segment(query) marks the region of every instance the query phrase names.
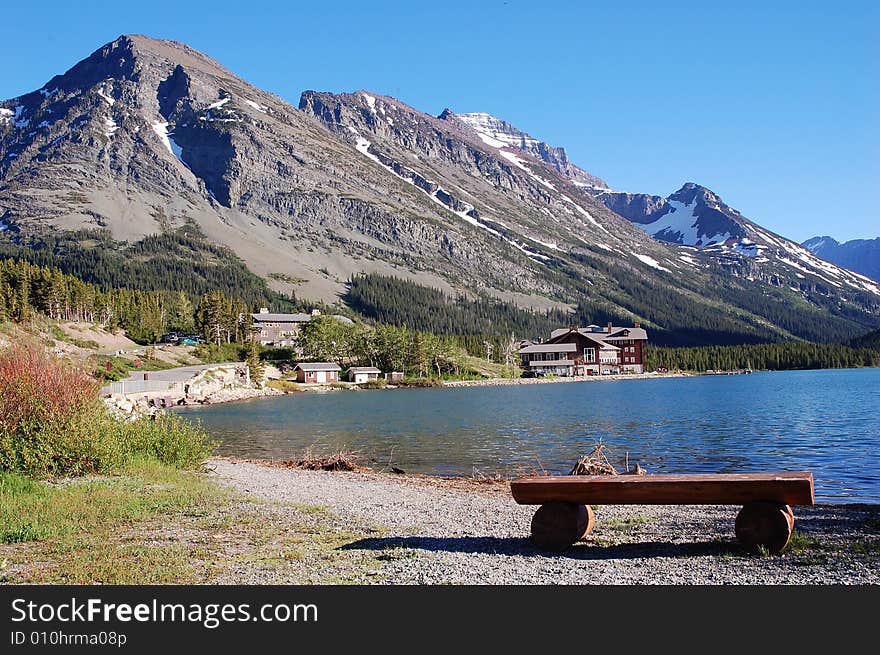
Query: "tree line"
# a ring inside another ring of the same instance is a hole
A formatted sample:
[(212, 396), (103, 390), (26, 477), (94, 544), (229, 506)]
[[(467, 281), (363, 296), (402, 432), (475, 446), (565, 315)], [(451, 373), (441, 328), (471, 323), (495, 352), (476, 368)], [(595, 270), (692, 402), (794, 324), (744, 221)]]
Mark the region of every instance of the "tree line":
[(350, 307), (365, 317), (377, 323), (407, 326), (413, 329), (440, 335), (505, 335), (512, 332), (527, 339), (546, 338), (552, 329), (568, 325), (576, 318), (569, 312), (554, 310), (540, 313), (526, 310), (509, 303), (487, 298), (449, 297), (440, 290), (395, 277), (375, 274), (357, 274), (350, 279), (347, 292), (344, 299)]
[[(379, 276), (358, 276), (351, 286), (362, 312), (373, 318), (374, 326), (341, 321), (326, 315), (304, 324), (300, 340), (304, 359), (359, 363), (422, 377), (458, 373), (462, 351), (507, 365), (515, 362), (519, 335), (535, 332), (545, 337), (551, 329), (566, 325), (563, 312), (538, 314), (488, 300), (450, 299), (430, 288), (421, 303), (421, 285)], [(104, 289), (52, 268), (13, 259), (0, 259), (0, 320), (28, 321), (33, 314), (42, 314), (55, 320), (97, 323), (110, 330), (120, 328), (138, 343), (153, 343), (169, 330), (201, 334), (205, 341), (216, 345), (246, 342), (252, 324), (251, 305), (243, 298), (215, 289), (194, 298), (180, 290), (144, 290), (124, 288)], [(679, 348), (652, 345), (648, 349), (648, 370), (664, 367), (671, 370), (794, 369), (880, 366), (880, 353), (876, 331), (851, 345), (789, 342)], [(387, 311), (381, 311), (381, 297), (393, 298)], [(441, 316), (446, 310), (459, 322)], [(468, 309), (474, 314), (468, 321)], [(409, 312), (406, 307), (420, 307)]]
[(263, 279), (251, 272), (229, 248), (209, 242), (195, 224), (187, 224), (175, 230), (148, 236), (133, 243), (119, 246), (105, 230), (63, 231), (32, 236), (18, 243), (8, 239), (0, 239), (0, 259), (17, 259), (37, 266), (52, 268), (95, 286), (102, 291), (120, 288), (145, 291), (180, 291), (192, 300), (217, 289), (222, 289), (231, 296), (238, 297), (253, 306), (270, 303), (281, 306), (296, 300), (280, 296), (270, 290)]
[(841, 368), (880, 366), (880, 348), (857, 348), (841, 344), (820, 344), (808, 342), (786, 342), (782, 343), (680, 348), (648, 347), (646, 370), (655, 370), (662, 367), (672, 370), (694, 371), (752, 369), (759, 370), (775, 370)]
[(153, 343), (170, 330), (188, 333), (198, 332), (210, 343), (241, 342), (251, 322), (246, 300), (214, 290), (194, 299), (182, 291), (146, 291), (124, 288), (116, 288), (104, 291), (97, 286), (63, 273), (59, 269), (35, 265), (15, 259), (0, 260), (0, 320), (27, 321), (35, 314), (41, 314), (58, 321), (79, 321), (99, 324), (110, 330), (122, 328), (130, 339), (140, 343)]

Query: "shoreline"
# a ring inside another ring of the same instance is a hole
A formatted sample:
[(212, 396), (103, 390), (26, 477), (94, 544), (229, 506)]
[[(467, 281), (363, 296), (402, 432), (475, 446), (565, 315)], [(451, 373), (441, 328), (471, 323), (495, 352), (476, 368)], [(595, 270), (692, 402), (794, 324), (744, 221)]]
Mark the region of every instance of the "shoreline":
[(507, 386), (537, 384), (566, 383), (609, 381), (696, 377), (701, 375), (694, 373), (631, 373), (627, 374), (607, 375), (539, 378), (489, 378), (481, 380), (458, 380), (446, 381), (442, 383), (443, 387), (468, 387), (491, 386)]
[[(208, 461), (211, 478), (257, 502), (283, 505), (295, 521), (299, 506), (321, 514), (331, 530), (351, 535), (335, 552), (333, 575), (357, 582), (375, 584), (573, 584), (699, 584), (880, 584), (880, 542), (876, 534), (880, 504), (845, 505), (830, 503), (795, 508), (797, 538), (783, 555), (766, 557), (746, 555), (735, 541), (734, 523), (739, 506), (685, 505), (610, 505), (597, 508), (595, 529), (582, 541), (562, 553), (538, 551), (529, 538), (531, 518), (537, 507), (515, 504), (507, 481), (392, 474), (380, 471), (353, 472), (304, 470), (215, 456)], [(327, 573), (320, 563), (297, 560), (290, 565), (241, 567), (216, 582), (257, 584), (325, 581)], [(365, 557), (374, 569), (364, 570)]]
[(354, 383), (335, 383), (336, 386), (316, 384), (307, 386), (303, 385), (293, 390), (282, 390), (266, 386), (261, 389), (254, 388), (237, 391), (221, 392), (208, 397), (202, 402), (187, 403), (181, 406), (200, 406), (242, 402), (266, 397), (294, 395), (302, 393), (327, 393), (353, 391), (390, 391), (412, 389), (430, 389), (507, 386), (565, 383), (676, 378), (697, 377), (701, 375), (694, 373), (646, 373), (640, 374), (538, 378), (490, 378), (474, 380), (453, 380), (443, 381), (437, 386), (398, 385), (390, 384), (380, 387), (365, 387)]

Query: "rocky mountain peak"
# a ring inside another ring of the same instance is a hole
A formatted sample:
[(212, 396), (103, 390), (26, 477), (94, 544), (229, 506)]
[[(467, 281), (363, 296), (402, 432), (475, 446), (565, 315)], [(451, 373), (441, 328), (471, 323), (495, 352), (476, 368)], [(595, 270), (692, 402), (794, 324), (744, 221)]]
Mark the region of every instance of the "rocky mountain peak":
[(713, 192), (709, 189), (693, 182), (686, 182), (679, 190), (668, 196), (668, 200), (677, 201), (686, 204), (691, 204), (696, 200), (704, 204), (711, 205), (718, 205), (723, 204), (720, 198)]
[(504, 120), (484, 112), (456, 113), (447, 108), (438, 116), (441, 120), (457, 123), (469, 129), (485, 144), (494, 148), (510, 148), (522, 151), (550, 165), (576, 185), (586, 187), (607, 188), (607, 182), (574, 165), (563, 147), (557, 147), (539, 140)]
[(830, 236), (824, 235), (826, 236), (819, 236), (811, 238), (803, 242), (801, 245), (815, 253), (819, 253), (823, 248), (839, 246), (841, 244), (837, 240)]

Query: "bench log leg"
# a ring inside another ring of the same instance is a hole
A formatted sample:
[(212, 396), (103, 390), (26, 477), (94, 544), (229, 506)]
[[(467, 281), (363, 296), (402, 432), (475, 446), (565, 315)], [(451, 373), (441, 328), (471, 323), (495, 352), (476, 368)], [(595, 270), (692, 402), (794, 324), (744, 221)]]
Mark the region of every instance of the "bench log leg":
[(565, 502), (551, 502), (543, 505), (534, 514), (531, 524), (531, 533), (532, 539), (536, 546), (543, 550), (561, 551), (568, 548), (592, 531), (594, 524), (594, 514), (591, 508), (580, 504)]
[(779, 554), (788, 544), (792, 534), (795, 520), (790, 506), (774, 502), (752, 502), (747, 504), (742, 508), (737, 516), (735, 524), (735, 533), (741, 545), (750, 553), (759, 553), (762, 547), (772, 554)]

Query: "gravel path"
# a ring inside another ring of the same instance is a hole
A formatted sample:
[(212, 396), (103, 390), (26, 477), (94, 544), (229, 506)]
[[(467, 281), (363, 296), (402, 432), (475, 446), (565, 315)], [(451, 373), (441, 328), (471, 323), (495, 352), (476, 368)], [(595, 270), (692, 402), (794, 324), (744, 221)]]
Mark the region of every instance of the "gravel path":
[[(382, 570), (368, 581), (396, 584), (802, 584), (880, 584), (880, 505), (819, 505), (809, 508), (796, 508), (796, 532), (801, 534), (796, 551), (773, 557), (747, 557), (736, 546), (732, 526), (739, 507), (699, 506), (604, 506), (597, 511), (596, 529), (586, 541), (561, 554), (547, 554), (536, 550), (527, 538), (533, 508), (515, 505), (505, 484), (374, 473), (330, 473), (276, 468), (215, 458), (210, 462), (219, 481), (255, 498), (277, 502), (295, 513), (294, 504), (329, 506), (335, 522), (353, 533), (366, 535), (341, 548), (352, 555), (351, 566), (359, 566), (358, 555), (381, 553)], [(276, 578), (263, 579), (250, 573), (246, 583), (282, 582)], [(276, 507), (272, 520), (279, 520)]]

